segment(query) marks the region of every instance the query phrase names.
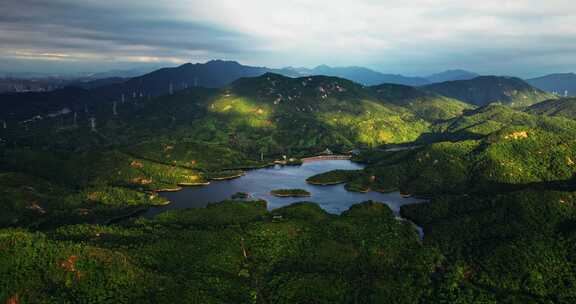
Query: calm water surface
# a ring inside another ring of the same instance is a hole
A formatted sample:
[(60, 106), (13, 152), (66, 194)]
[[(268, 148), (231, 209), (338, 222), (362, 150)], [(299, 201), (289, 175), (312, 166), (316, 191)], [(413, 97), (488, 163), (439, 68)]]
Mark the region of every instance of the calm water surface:
[[(144, 216), (150, 217), (167, 210), (204, 207), (211, 202), (216, 202), (228, 199), (236, 192), (245, 192), (250, 194), (251, 198), (267, 200), (269, 209), (277, 208), (301, 201), (312, 201), (317, 203), (329, 213), (338, 214), (348, 209), (351, 205), (368, 200), (372, 200), (386, 203), (397, 215), (401, 206), (422, 201), (414, 198), (402, 198), (398, 192), (385, 194), (376, 192), (363, 193), (349, 192), (345, 190), (343, 185), (317, 186), (307, 184), (305, 180), (309, 177), (317, 174), (336, 169), (358, 170), (363, 168), (362, 165), (346, 160), (324, 160), (306, 163), (301, 166), (279, 166), (249, 171), (245, 176), (233, 180), (221, 181), (216, 181), (207, 186), (195, 187), (187, 187), (180, 191), (161, 193), (162, 196), (173, 202), (165, 207), (150, 208)], [(270, 191), (283, 188), (295, 188), (304, 189), (310, 192), (313, 196), (304, 198), (281, 198), (270, 195)]]

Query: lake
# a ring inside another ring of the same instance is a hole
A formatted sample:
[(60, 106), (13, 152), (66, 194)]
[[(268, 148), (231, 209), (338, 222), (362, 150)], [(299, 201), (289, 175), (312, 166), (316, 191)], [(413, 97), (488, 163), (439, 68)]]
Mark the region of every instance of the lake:
[[(350, 192), (344, 189), (344, 185), (317, 186), (306, 183), (307, 178), (314, 175), (336, 169), (355, 170), (363, 169), (363, 165), (346, 160), (323, 160), (304, 163), (300, 166), (278, 166), (248, 171), (245, 176), (233, 180), (215, 181), (206, 186), (187, 187), (177, 192), (166, 192), (160, 194), (172, 202), (166, 206), (150, 208), (143, 216), (150, 217), (168, 210), (205, 207), (209, 203), (229, 199), (234, 193), (243, 192), (249, 193), (252, 199), (263, 199), (268, 201), (268, 208), (273, 209), (303, 201), (310, 201), (318, 203), (323, 209), (330, 213), (339, 214), (348, 209), (351, 205), (368, 200), (386, 203), (397, 215), (402, 205), (415, 203), (423, 201), (415, 198), (403, 198), (398, 192), (388, 193), (371, 192), (365, 193)], [(311, 197), (299, 198), (282, 198), (271, 195), (270, 191), (276, 189), (294, 189), (296, 188), (306, 190), (311, 193)]]

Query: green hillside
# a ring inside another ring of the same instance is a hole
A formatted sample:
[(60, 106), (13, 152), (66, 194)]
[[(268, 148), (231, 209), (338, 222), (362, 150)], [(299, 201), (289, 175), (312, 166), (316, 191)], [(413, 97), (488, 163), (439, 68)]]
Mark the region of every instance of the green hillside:
[(556, 116), (565, 117), (569, 118), (574, 119), (576, 118), (576, 98), (563, 98), (561, 99), (550, 100), (535, 104), (527, 108), (525, 111), (532, 114), (536, 114), (552, 116)]
[[(1, 146), (0, 171), (9, 175), (22, 174), (39, 178), (50, 187), (62, 188), (61, 193), (55, 196), (54, 203), (38, 202), (43, 211), (40, 218), (34, 214), (24, 220), (23, 211), (37, 210), (32, 200), (25, 200), (16, 194), (17, 202), (4, 205), (22, 212), (7, 212), (2, 226), (18, 220), (23, 223), (48, 225), (64, 221), (81, 222), (86, 220), (103, 221), (112, 215), (132, 213), (140, 208), (166, 203), (154, 195), (155, 190), (176, 190), (182, 185), (202, 185), (215, 178), (239, 175), (238, 169), (263, 166), (285, 155), (296, 158), (316, 154), (328, 148), (337, 153), (346, 152), (357, 147), (373, 147), (385, 144), (411, 142), (427, 131), (431, 123), (410, 109), (375, 96), (373, 90), (340, 78), (319, 76), (294, 79), (274, 74), (266, 74), (260, 77), (240, 79), (222, 90), (196, 88), (153, 99), (143, 98), (120, 103), (102, 103), (83, 112), (33, 121), (17, 127), (11, 122), (7, 129), (0, 129)], [(92, 117), (96, 128), (92, 130), (91, 121)], [(13, 188), (9, 193), (21, 191)], [(438, 97), (429, 98), (433, 102)]]
[(421, 195), (434, 195), (440, 193), (454, 193), (496, 191), (552, 182), (569, 181), (576, 172), (576, 121), (563, 118), (555, 118), (531, 115), (503, 106), (492, 105), (469, 112), (460, 117), (437, 124), (432, 127), (433, 133), (426, 136), (428, 141), (434, 139), (438, 141), (413, 150), (390, 152), (373, 151), (360, 156), (359, 160), (370, 164), (359, 177), (355, 170), (347, 186), (352, 189), (371, 189), (381, 191), (388, 191), (399, 189), (405, 192)]
[[(472, 106), (426, 89), (394, 85), (367, 87), (339, 78), (321, 76), (294, 78), (268, 74), (254, 78), (243, 78), (222, 89), (193, 88), (162, 97), (100, 103), (83, 111), (21, 123), (10, 121), (0, 132), (0, 302), (17, 303), (522, 303), (571, 303), (576, 302), (575, 229), (576, 120), (571, 119), (568, 100), (550, 101), (519, 110), (505, 105)], [(430, 199), (425, 203), (402, 206), (400, 219), (384, 204), (372, 202), (358, 203), (340, 215), (330, 215), (309, 201), (270, 211), (264, 201), (227, 200), (204, 208), (167, 212), (148, 219), (133, 216), (151, 207), (170, 203), (156, 193), (237, 176), (247, 169), (264, 167), (285, 156), (296, 159), (320, 153), (328, 148), (336, 153), (361, 152), (352, 159), (366, 164), (365, 170), (336, 170), (307, 178), (309, 184), (322, 185), (343, 183), (348, 191), (397, 191)], [(410, 220), (424, 229), (422, 238)]]
[[(0, 159), (0, 170), (9, 176), (22, 174), (39, 178), (51, 188), (61, 188), (53, 203), (43, 202), (36, 208), (34, 202), (12, 193), (7, 196), (19, 198), (8, 204), (4, 225), (17, 221), (48, 225), (68, 219), (74, 223), (88, 219), (98, 222), (117, 214), (129, 214), (147, 206), (166, 204), (153, 193), (158, 190), (174, 190), (184, 185), (203, 185), (212, 179), (238, 175), (241, 169), (264, 166), (284, 155), (297, 158), (317, 154), (327, 148), (339, 154), (357, 148), (369, 149), (389, 144), (404, 143), (473, 140), (465, 145), (486, 154), (515, 153), (522, 141), (511, 146), (499, 138), (515, 132), (528, 132), (530, 145), (541, 146), (562, 141), (572, 133), (574, 122), (531, 115), (502, 106), (491, 106), (475, 109), (461, 102), (421, 89), (398, 85), (367, 87), (340, 78), (321, 76), (294, 78), (268, 73), (259, 77), (239, 79), (223, 89), (208, 89), (196, 88), (153, 99), (144, 98), (122, 103), (102, 103), (84, 112), (30, 122), (23, 127), (0, 129), (3, 147)], [(405, 170), (418, 174), (420, 170), (435, 175), (447, 175), (454, 170), (440, 172), (434, 167), (416, 166), (417, 161), (393, 178), (376, 187), (382, 189), (405, 188), (404, 180), (413, 180)], [(459, 149), (460, 142), (428, 146), (423, 149), (447, 156)], [(459, 161), (457, 172), (466, 171), (485, 157), (479, 155)], [(539, 173), (518, 179), (522, 181), (539, 181), (556, 169), (541, 168)], [(21, 211), (42, 210), (41, 222), (33, 214), (26, 219)], [(365, 182), (348, 184), (349, 189), (362, 190)], [(487, 178), (491, 182), (507, 182), (511, 178)], [(422, 173), (421, 185), (430, 184), (426, 175)], [(452, 183), (439, 178), (453, 187), (463, 187), (463, 183)], [(483, 169), (475, 169), (482, 178), (489, 173)], [(488, 170), (496, 170), (500, 174), (510, 174), (490, 165)], [(90, 118), (94, 118), (95, 130), (91, 129)], [(50, 196), (51, 192), (37, 191), (42, 195)], [(21, 191), (9, 188), (8, 193)], [(521, 163), (521, 155), (515, 155)]]
[(473, 108), (473, 106), (464, 102), (437, 94), (433, 92), (414, 87), (390, 84), (384, 84), (372, 87), (373, 92), (380, 101), (401, 106), (407, 108), (423, 119), (432, 122), (453, 118), (462, 114), (464, 110)]
[(354, 206), (340, 216), (329, 215), (315, 204), (302, 203), (268, 212), (264, 201), (245, 203), (230, 201), (212, 205), (207, 208), (165, 213), (152, 220), (139, 220), (124, 226), (105, 226), (87, 225), (65, 226), (49, 233), (31, 232), (16, 229), (0, 230), (0, 247), (5, 248), (0, 255), (0, 299), (18, 298), (21, 302), (35, 302), (39, 299), (48, 302), (100, 302), (112, 300), (117, 303), (243, 303), (296, 303), (391, 302), (416, 303), (427, 291), (431, 284), (430, 275), (442, 259), (435, 249), (421, 245), (416, 231), (411, 224), (396, 220), (391, 210), (384, 204), (367, 202)]
[(569, 303), (574, 301), (576, 295), (571, 287), (576, 281), (576, 273), (573, 267), (575, 261), (574, 257), (575, 233), (574, 192), (526, 190), (503, 194), (486, 193), (481, 196), (460, 195), (454, 196), (444, 196), (433, 199), (430, 203), (411, 205), (402, 207), (401, 213), (424, 227), (426, 237), (424, 243), (440, 249), (448, 262), (438, 275), (431, 297), (422, 301), (428, 303)]
[(424, 88), (445, 96), (464, 101), (473, 105), (480, 106), (486, 105), (492, 103), (497, 103), (511, 106), (512, 107), (522, 107), (531, 105), (549, 99), (555, 99), (556, 96), (533, 87), (521, 79), (512, 77), (485, 76), (481, 76), (474, 79), (443, 82), (424, 86)]

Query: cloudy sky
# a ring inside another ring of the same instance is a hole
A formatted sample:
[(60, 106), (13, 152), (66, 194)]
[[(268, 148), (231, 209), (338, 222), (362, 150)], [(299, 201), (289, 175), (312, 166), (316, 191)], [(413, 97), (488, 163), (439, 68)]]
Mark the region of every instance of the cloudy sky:
[(201, 62), (211, 59), (233, 59), (245, 64), (275, 67), (292, 66), (312, 67), (321, 64), (341, 66), (362, 65), (384, 72), (401, 73), (410, 75), (425, 74), (451, 68), (463, 68), (481, 73), (531, 76), (554, 72), (571, 72), (576, 70), (576, 0), (490, 0), (476, 1), (454, 0), (155, 0), (0, 0), (0, 71), (68, 72), (119, 69), (147, 65), (175, 65), (187, 62)]

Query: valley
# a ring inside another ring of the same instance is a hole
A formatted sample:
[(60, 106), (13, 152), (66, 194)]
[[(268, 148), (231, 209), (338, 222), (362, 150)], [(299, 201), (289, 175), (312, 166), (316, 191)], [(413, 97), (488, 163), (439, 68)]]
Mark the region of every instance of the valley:
[[(165, 85), (148, 86), (150, 94), (122, 94), (135, 79), (97, 91), (80, 89), (67, 95), (53, 90), (47, 103), (44, 95), (20, 95), (1, 101), (13, 105), (0, 134), (0, 301), (17, 298), (23, 302), (81, 302), (222, 303), (572, 303), (576, 298), (572, 287), (576, 284), (576, 208), (576, 129), (571, 100), (538, 90), (520, 79), (504, 77), (478, 77), (416, 87), (398, 84), (365, 85), (333, 76), (290, 77), (268, 72), (208, 87), (182, 86), (165, 93)], [(164, 80), (181, 73), (181, 69), (159, 70)], [(321, 156), (342, 155), (349, 159), (309, 161)], [(30, 120), (20, 119), (33, 111), (42, 118)], [(274, 197), (275, 189), (280, 194), (310, 197)], [(69, 110), (58, 115), (47, 115), (64, 107)]]

